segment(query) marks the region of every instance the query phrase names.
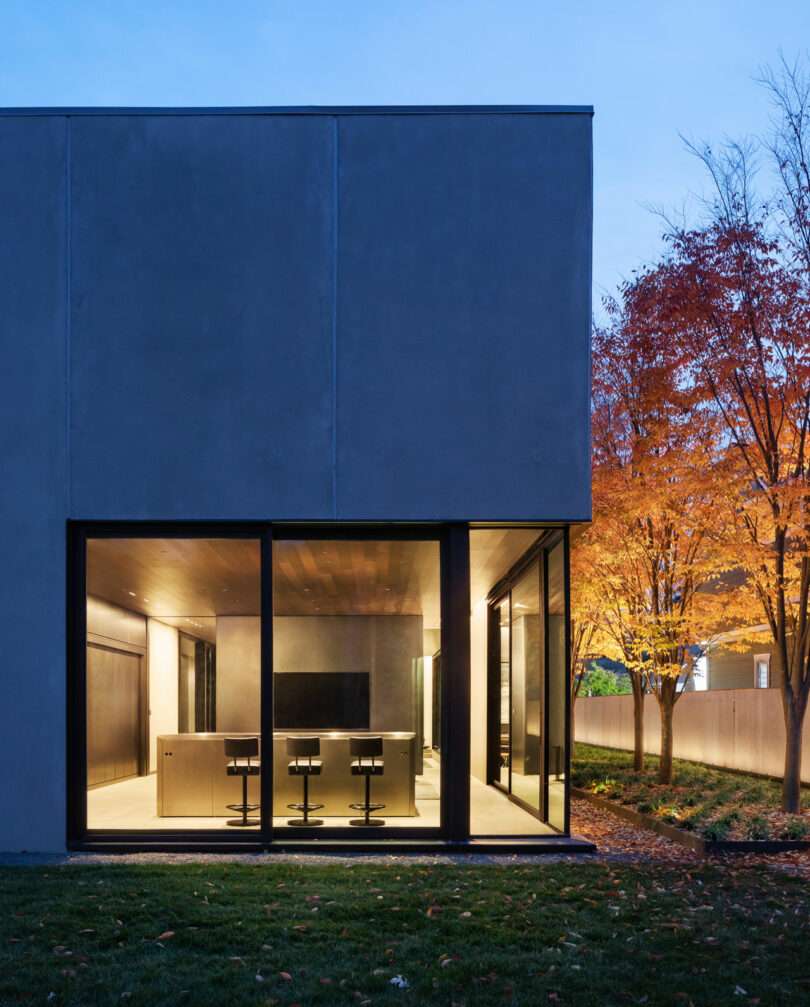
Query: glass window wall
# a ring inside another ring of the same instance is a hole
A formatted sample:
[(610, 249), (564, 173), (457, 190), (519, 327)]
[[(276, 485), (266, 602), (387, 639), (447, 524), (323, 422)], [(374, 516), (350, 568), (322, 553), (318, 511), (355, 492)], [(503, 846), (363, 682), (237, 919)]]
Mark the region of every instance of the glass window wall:
[[(260, 541), (231, 538), (90, 538), (87, 543), (87, 652), (86, 675), (87, 829), (109, 831), (233, 829), (258, 825), (260, 777), (259, 743), (261, 686), (260, 603)], [(244, 739), (245, 756), (227, 754), (225, 737)], [(250, 804), (247, 814), (232, 809)]]
[(274, 830), (337, 828), (353, 831), (380, 828), (440, 827), (441, 791), (437, 703), (440, 642), (439, 545), (437, 541), (289, 540), (275, 538), (273, 574)]

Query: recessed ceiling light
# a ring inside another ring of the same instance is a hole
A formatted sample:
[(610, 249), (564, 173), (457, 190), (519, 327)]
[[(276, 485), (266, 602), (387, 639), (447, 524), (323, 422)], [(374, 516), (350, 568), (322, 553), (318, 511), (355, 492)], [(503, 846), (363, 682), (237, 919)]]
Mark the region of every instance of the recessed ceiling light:
[(132, 591), (129, 591), (127, 592), (130, 596), (135, 597), (136, 597), (136, 593)]

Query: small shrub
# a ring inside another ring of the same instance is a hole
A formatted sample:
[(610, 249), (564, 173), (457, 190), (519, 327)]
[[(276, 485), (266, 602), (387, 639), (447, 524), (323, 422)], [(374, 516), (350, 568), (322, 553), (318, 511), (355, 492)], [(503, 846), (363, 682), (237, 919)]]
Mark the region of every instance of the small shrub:
[(750, 840), (764, 840), (768, 838), (770, 831), (769, 826), (766, 820), (759, 815), (750, 820), (748, 824), (747, 835)]
[(807, 822), (797, 816), (793, 816), (790, 820), (787, 825), (780, 834), (780, 838), (784, 840), (800, 840), (805, 839), (810, 831), (810, 827)]
[(602, 781), (591, 781), (591, 791), (595, 794), (606, 796), (609, 796), (615, 792), (617, 788), (617, 781), (609, 778)]
[(724, 815), (704, 825), (701, 834), (706, 839), (716, 841), (720, 841), (727, 838), (731, 829), (732, 821), (731, 815)]
[(679, 822), (681, 813), (677, 805), (665, 802), (661, 802), (653, 807), (653, 813), (663, 821), (667, 823), (672, 824)]
[(653, 805), (651, 801), (646, 800), (642, 800), (637, 802), (636, 806), (636, 810), (642, 814), (646, 814), (650, 813), (653, 809)]

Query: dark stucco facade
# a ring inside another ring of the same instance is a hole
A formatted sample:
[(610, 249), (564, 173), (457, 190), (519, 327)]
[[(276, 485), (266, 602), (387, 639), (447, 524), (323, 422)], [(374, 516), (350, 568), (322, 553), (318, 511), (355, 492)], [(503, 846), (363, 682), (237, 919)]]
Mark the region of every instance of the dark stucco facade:
[(587, 108), (462, 109), (0, 110), (0, 428), (4, 434), (0, 458), (0, 607), (4, 644), (0, 745), (5, 772), (0, 792), (8, 813), (0, 823), (0, 849), (58, 850), (65, 845), (67, 526), (81, 521), (578, 522), (589, 519), (589, 348), (591, 223), (591, 111)]

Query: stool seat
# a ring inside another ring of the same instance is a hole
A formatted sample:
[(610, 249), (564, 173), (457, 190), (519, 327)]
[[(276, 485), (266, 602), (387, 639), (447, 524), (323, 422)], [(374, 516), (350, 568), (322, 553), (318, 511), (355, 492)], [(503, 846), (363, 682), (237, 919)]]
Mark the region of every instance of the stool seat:
[(301, 776), (320, 775), (322, 770), (323, 764), (322, 760), (301, 761), (295, 760), (288, 763), (288, 774)]
[(260, 761), (256, 760), (236, 759), (228, 764), (226, 771), (227, 775), (234, 776), (255, 776), (260, 775)]
[(370, 762), (359, 759), (351, 763), (351, 775), (371, 776), (384, 775), (384, 761), (380, 759)]

